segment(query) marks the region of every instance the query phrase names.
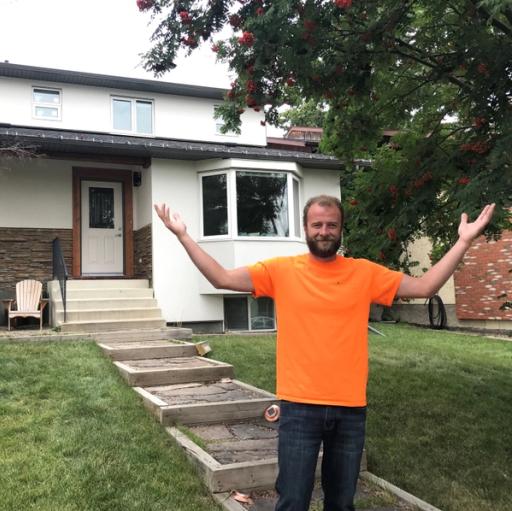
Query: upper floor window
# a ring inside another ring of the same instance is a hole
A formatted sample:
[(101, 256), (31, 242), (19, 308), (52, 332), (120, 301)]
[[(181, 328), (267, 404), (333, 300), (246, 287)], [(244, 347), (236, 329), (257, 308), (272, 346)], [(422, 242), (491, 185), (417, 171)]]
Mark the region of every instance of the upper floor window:
[(225, 124), (224, 119), (221, 117), (216, 117), (218, 107), (220, 106), (215, 104), (214, 109), (215, 133), (215, 134), (219, 135), (230, 136), (238, 136), (238, 134), (237, 133), (233, 131), (229, 131), (225, 133), (222, 133), (222, 129)]
[(125, 98), (120, 98), (116, 97), (112, 99), (112, 108), (113, 130), (141, 134), (153, 134), (153, 102), (149, 100)]
[(290, 173), (280, 172), (246, 171), (227, 171), (201, 175), (202, 213), (202, 233), (204, 237), (213, 236), (236, 237), (272, 237), (283, 238), (294, 237), (299, 238), (301, 234), (300, 223), (299, 180)]
[(33, 116), (38, 119), (53, 120), (61, 120), (61, 91), (57, 89), (35, 88), (34, 86), (33, 91)]

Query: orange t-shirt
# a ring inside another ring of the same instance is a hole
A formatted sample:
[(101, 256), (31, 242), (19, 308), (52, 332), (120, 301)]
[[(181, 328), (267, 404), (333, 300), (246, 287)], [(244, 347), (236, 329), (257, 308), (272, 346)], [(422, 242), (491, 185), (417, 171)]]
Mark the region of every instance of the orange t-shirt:
[(297, 402), (331, 405), (352, 406), (365, 406), (368, 363), (367, 328), (371, 302), (387, 305), (391, 304), (401, 282), (402, 274), (366, 260), (338, 257), (332, 262), (317, 261), (307, 253), (299, 256), (269, 259), (250, 266), (249, 270), (255, 290), (253, 295), (273, 297), (277, 315), (277, 396), (281, 399)]

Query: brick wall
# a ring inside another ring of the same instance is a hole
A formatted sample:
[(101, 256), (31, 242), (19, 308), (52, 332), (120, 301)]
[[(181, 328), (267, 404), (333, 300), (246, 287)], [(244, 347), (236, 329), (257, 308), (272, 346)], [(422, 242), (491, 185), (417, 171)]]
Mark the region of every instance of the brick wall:
[(151, 224), (149, 224), (134, 232), (134, 268), (135, 278), (152, 279), (152, 237)]
[(454, 276), (455, 282), (457, 318), (464, 320), (512, 320), (512, 311), (502, 311), (498, 309), (506, 299), (497, 297), (506, 293), (508, 296), (507, 300), (512, 300), (512, 245), (512, 231), (505, 231), (499, 241), (487, 243), (483, 237), (479, 238), (469, 249), (464, 259), (464, 263)]
[(18, 281), (26, 279), (33, 279), (45, 282), (52, 279), (53, 268), (52, 259), (52, 242), (55, 237), (59, 238), (64, 257), (69, 271), (71, 270), (72, 248), (72, 229), (64, 229), (5, 228), (0, 227), (0, 294), (5, 297), (15, 297), (15, 286)]

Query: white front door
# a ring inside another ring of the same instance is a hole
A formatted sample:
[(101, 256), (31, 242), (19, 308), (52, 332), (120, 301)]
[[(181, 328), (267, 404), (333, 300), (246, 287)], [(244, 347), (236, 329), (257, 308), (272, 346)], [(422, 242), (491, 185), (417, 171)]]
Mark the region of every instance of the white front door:
[(123, 275), (123, 214), (122, 183), (118, 182), (88, 181), (83, 180), (81, 184), (81, 250), (82, 274), (95, 275)]

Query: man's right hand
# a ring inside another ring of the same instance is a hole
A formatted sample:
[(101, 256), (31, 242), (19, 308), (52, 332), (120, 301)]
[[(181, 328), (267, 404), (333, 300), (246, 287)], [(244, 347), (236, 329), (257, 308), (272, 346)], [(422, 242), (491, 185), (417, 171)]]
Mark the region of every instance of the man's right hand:
[(170, 213), (169, 207), (164, 204), (155, 204), (154, 208), (157, 214), (167, 228), (179, 238), (186, 233), (186, 226), (178, 213)]

